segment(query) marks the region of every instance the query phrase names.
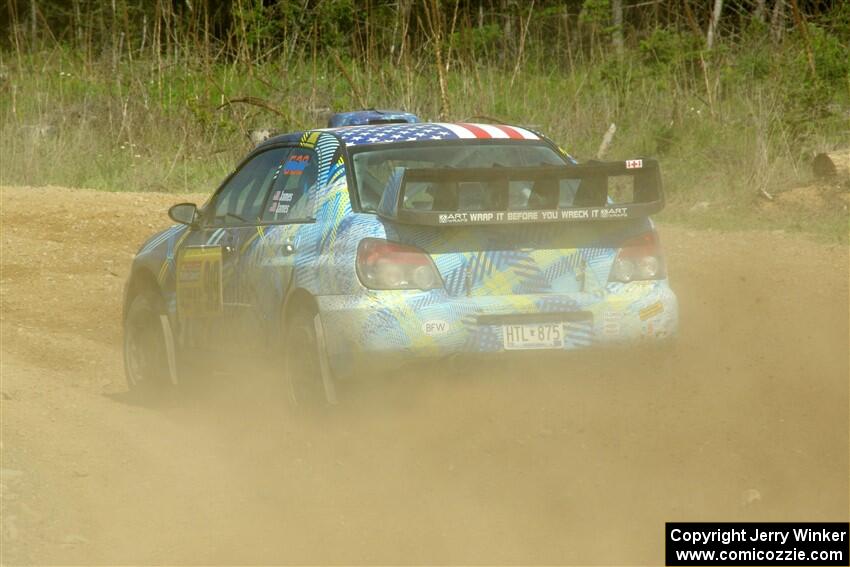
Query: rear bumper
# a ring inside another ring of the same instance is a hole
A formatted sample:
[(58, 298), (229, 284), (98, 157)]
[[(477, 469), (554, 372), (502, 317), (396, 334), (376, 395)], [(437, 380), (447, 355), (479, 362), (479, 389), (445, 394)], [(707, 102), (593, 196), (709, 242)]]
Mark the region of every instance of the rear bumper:
[(558, 322), (563, 324), (563, 351), (579, 351), (597, 348), (662, 344), (675, 338), (678, 328), (678, 306), (676, 298), (666, 281), (609, 284), (604, 294), (532, 295), (469, 297), (450, 297), (442, 290), (423, 292), (392, 291), (370, 292), (355, 296), (324, 296), (317, 298), (325, 334), (329, 363), (335, 374), (342, 377), (365, 364), (389, 368), (419, 358), (433, 358), (472, 354), (489, 355), (528, 355), (528, 351), (505, 351), (502, 325), (517, 323)]

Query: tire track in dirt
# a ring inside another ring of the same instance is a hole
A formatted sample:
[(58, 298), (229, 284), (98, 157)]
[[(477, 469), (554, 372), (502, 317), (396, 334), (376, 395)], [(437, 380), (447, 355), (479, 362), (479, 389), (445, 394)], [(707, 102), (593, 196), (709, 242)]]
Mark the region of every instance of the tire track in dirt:
[(660, 563), (664, 521), (689, 520), (848, 520), (848, 317), (848, 249), (782, 233), (694, 231), (672, 226), (661, 226), (671, 277), (681, 302), (683, 335), (675, 357), (665, 362), (643, 352), (607, 359), (476, 367), (464, 375), (451, 375), (434, 366), (407, 384), (369, 387), (347, 408), (325, 417), (294, 415), (268, 384), (251, 373), (224, 379), (200, 398), (179, 406), (152, 408), (134, 406), (126, 397), (120, 359), (120, 295), (133, 253), (149, 234), (168, 223), (164, 210), (179, 198), (161, 194), (107, 193), (59, 188), (3, 188), (0, 223), (2, 249), (0, 349), (2, 377), (2, 562), (7, 563), (472, 563)]

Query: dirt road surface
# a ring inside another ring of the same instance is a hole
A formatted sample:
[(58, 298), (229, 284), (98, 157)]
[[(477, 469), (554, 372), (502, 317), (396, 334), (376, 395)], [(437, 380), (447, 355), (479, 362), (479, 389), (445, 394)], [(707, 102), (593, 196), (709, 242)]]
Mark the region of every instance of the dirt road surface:
[(633, 360), (485, 367), (466, 375), (441, 374), (439, 367), (404, 387), (367, 389), (347, 407), (324, 417), (293, 414), (285, 400), (267, 395), (266, 383), (250, 375), (232, 376), (193, 402), (154, 408), (137, 405), (127, 396), (120, 356), (120, 296), (133, 253), (148, 234), (168, 224), (165, 209), (181, 197), (158, 194), (102, 193), (64, 188), (2, 188), (2, 479), (2, 563), (509, 563), (662, 564), (664, 521), (848, 521), (848, 247), (818, 244), (799, 236), (764, 232), (718, 233), (661, 226), (671, 277), (681, 301), (682, 341), (672, 362), (635, 354)]

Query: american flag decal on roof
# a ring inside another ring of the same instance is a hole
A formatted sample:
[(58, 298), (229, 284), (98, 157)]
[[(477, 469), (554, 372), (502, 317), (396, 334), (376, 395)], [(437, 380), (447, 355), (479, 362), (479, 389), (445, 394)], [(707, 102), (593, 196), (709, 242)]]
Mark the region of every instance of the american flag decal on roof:
[(333, 130), (348, 146), (372, 144), (463, 139), (495, 139), (538, 140), (539, 136), (528, 130), (520, 127), (503, 125), (463, 123), (417, 123), (413, 124), (399, 124), (349, 127)]

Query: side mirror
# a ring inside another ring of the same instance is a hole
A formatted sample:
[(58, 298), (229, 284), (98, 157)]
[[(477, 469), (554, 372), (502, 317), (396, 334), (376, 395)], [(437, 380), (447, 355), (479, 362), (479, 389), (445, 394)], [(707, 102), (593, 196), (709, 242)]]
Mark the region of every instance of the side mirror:
[(193, 203), (180, 203), (173, 206), (168, 210), (168, 214), (171, 219), (178, 223), (191, 226), (196, 226), (197, 206)]

